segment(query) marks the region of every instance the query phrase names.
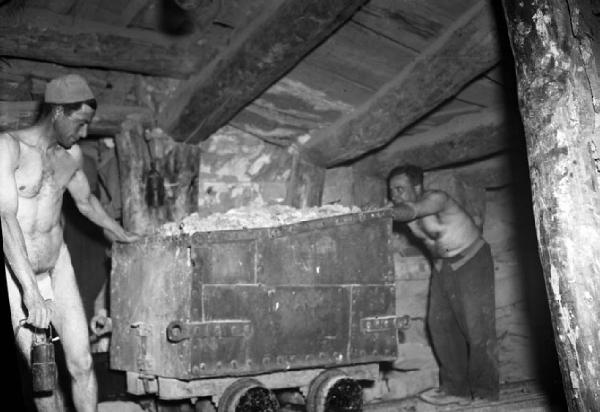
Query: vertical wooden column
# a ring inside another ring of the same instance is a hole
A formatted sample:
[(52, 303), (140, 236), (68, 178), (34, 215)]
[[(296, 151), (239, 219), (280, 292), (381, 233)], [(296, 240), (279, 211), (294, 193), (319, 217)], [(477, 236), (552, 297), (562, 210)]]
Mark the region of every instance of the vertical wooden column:
[[(135, 119), (129, 119), (122, 123), (121, 133), (115, 138), (121, 183), (123, 224), (126, 229), (141, 234), (148, 234), (164, 223), (179, 220), (191, 213), (198, 210), (198, 180), (200, 157), (199, 146), (173, 142), (168, 136), (156, 133), (152, 136), (147, 136), (149, 125)], [(161, 177), (152, 181), (149, 177), (153, 172)]]
[(507, 24), (516, 66), (519, 103), (525, 130), (533, 198), (533, 205), (540, 256), (542, 263), (567, 401), (571, 411), (600, 411), (600, 237), (600, 196), (598, 182), (598, 116), (593, 107), (600, 97), (593, 94), (598, 82), (590, 39), (586, 37), (585, 16), (576, 0), (503, 0)]

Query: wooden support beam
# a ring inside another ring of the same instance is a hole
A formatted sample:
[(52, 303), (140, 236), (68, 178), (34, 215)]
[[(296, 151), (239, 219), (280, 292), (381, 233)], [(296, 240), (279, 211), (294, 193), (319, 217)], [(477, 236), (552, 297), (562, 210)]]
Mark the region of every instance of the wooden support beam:
[(533, 207), (539, 250), (554, 329), (555, 341), (569, 411), (600, 411), (600, 335), (597, 328), (600, 323), (600, 248), (599, 157), (600, 141), (597, 128), (598, 98), (596, 91), (600, 82), (595, 65), (593, 46), (600, 39), (587, 37), (598, 33), (597, 27), (585, 27), (586, 19), (596, 19), (586, 7), (586, 3), (575, 0), (503, 0), (515, 62), (519, 104), (525, 131), (533, 201)]
[[(151, 121), (153, 114), (151, 110), (143, 107), (103, 104), (100, 102), (96, 113), (90, 126), (89, 134), (111, 136), (117, 134), (121, 129), (121, 124), (128, 116), (133, 115), (143, 121)], [(27, 127), (33, 124), (37, 116), (40, 102), (34, 101), (10, 102), (0, 101), (0, 131), (12, 130)]]
[(511, 130), (506, 113), (500, 108), (485, 110), (479, 113), (460, 116), (454, 118), (448, 122), (426, 132), (398, 138), (383, 149), (355, 163), (354, 167), (361, 173), (375, 175), (385, 178), (393, 168), (402, 164), (408, 163), (420, 166), (425, 169), (437, 168), (453, 164), (475, 160), (509, 148), (513, 142)]
[(71, 17), (37, 9), (26, 9), (15, 16), (0, 16), (0, 55), (46, 61), (77, 67), (93, 67), (172, 77), (185, 77), (198, 69), (198, 62), (207, 62), (218, 52), (208, 44), (198, 45), (147, 30), (131, 29), (119, 29), (114, 26), (85, 20), (78, 20)]
[(197, 142), (205, 139), (225, 123), (244, 106), (282, 76), (308, 52), (351, 16), (365, 0), (276, 0), (238, 37), (237, 41), (199, 73), (180, 85), (174, 96), (159, 116), (159, 125), (178, 141)]
[(128, 119), (123, 122), (115, 142), (120, 174), (123, 222), (125, 228), (138, 234), (149, 234), (166, 222), (177, 222), (198, 209), (198, 192), (200, 157), (200, 148), (196, 145), (189, 145), (173, 142), (167, 135), (151, 136), (146, 134), (149, 125), (142, 121)]
[(326, 128), (314, 132), (312, 136), (302, 136), (298, 142), (301, 149), (308, 154), (319, 164), (331, 166), (356, 158), (387, 143), (402, 130), (460, 91), (466, 84), (498, 62), (500, 58), (499, 42), (497, 36), (492, 5), (489, 0), (481, 0), (469, 9), (420, 55), (357, 110), (341, 118)]

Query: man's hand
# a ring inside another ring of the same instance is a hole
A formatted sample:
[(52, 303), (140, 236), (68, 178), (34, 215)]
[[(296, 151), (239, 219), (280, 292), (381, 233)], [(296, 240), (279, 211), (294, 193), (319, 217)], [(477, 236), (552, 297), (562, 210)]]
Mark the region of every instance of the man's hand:
[(120, 226), (114, 230), (104, 229), (104, 233), (107, 238), (112, 242), (116, 241), (126, 243), (130, 243), (140, 239), (141, 237), (140, 235), (127, 231)]
[(27, 314), (28, 316), (26, 322), (27, 323), (36, 328), (46, 329), (51, 321), (54, 310), (54, 304), (52, 300), (44, 300), (38, 290), (23, 294), (23, 302), (27, 310)]

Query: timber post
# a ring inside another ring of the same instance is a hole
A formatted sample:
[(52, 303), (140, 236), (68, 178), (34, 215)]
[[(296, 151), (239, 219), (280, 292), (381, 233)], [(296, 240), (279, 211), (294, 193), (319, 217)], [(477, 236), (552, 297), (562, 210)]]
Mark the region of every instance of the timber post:
[(600, 411), (600, 336), (598, 329), (600, 318), (600, 200), (598, 182), (598, 143), (596, 124), (598, 116), (593, 108), (599, 96), (594, 96), (598, 80), (594, 67), (594, 55), (590, 41), (585, 36), (585, 15), (577, 2), (572, 0), (503, 0), (505, 15), (515, 61), (519, 104), (525, 131), (533, 200), (533, 207), (540, 257), (542, 263), (567, 403), (570, 411)]

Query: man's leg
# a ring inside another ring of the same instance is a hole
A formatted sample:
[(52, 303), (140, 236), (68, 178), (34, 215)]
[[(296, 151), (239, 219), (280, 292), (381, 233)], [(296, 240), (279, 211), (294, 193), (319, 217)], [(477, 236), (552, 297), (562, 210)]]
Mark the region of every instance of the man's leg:
[(440, 384), (442, 390), (449, 394), (459, 396), (470, 396), (468, 382), (468, 356), (466, 340), (457, 322), (450, 296), (446, 283), (450, 281), (449, 274), (444, 272), (440, 273), (433, 269), (430, 290), (430, 298), (427, 322), (435, 353), (439, 363), (440, 371)]
[(469, 344), (469, 380), (473, 396), (494, 400), (498, 400), (499, 392), (499, 380), (497, 339), (495, 325), (494, 267), (489, 246), (486, 244), (464, 267), (459, 269), (461, 272), (459, 276), (461, 289), (463, 296), (465, 329)]
[(97, 412), (97, 384), (93, 368), (93, 363), (90, 350), (88, 329), (83, 307), (76, 282), (68, 251), (64, 243), (61, 248), (59, 257), (52, 273), (53, 288), (55, 296), (55, 312), (52, 322), (60, 337), (65, 355), (67, 367), (72, 379), (72, 387), (73, 401), (78, 412)]
[[(5, 266), (6, 276), (7, 288), (11, 313), (11, 320), (17, 345), (24, 359), (24, 363), (30, 368), (31, 362), (31, 348), (34, 334), (30, 326), (22, 323), (27, 317), (24, 311), (22, 300), (21, 291), (14, 278), (10, 269)], [(34, 394), (34, 401), (38, 412), (59, 412), (64, 410), (62, 398), (57, 389), (50, 394)], [(26, 371), (22, 370), (20, 376), (24, 392), (29, 395), (32, 393), (32, 387), (31, 374)]]

